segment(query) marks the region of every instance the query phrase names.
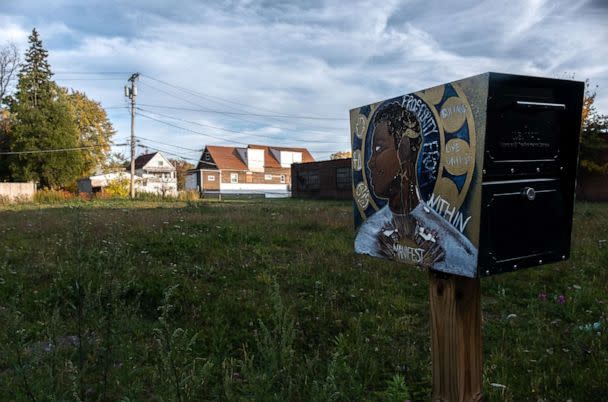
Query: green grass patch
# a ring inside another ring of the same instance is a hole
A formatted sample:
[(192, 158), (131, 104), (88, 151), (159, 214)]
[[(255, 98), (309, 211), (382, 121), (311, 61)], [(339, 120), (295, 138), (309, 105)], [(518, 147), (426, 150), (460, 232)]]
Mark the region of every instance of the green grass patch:
[[(430, 400), (431, 384), (427, 274), (410, 267), (354, 254), (351, 203), (290, 200), (167, 201), (163, 200), (53, 200), (43, 203), (1, 206), (0, 217), (0, 389), (0, 400), (86, 400), (377, 401)], [(572, 259), (561, 263), (482, 279), (484, 391), (489, 401), (561, 400), (602, 401), (608, 396), (608, 243), (608, 204), (578, 203), (575, 212)]]

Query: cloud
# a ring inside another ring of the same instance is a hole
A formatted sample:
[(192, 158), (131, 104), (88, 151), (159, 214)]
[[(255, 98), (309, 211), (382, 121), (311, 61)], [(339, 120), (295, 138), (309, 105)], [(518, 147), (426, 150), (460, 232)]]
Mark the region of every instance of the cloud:
[[(601, 112), (608, 112), (607, 46), (608, 32), (605, 22), (608, 10), (601, 1), (530, 0), (500, 1), (462, 0), (456, 3), (429, 0), (370, 2), (354, 1), (346, 5), (338, 0), (285, 2), (231, 1), (204, 4), (194, 1), (174, 3), (137, 0), (129, 7), (117, 0), (96, 0), (86, 6), (75, 0), (52, 1), (45, 12), (31, 0), (0, 7), (0, 37), (17, 36), (22, 43), (33, 25), (39, 27), (53, 67), (57, 72), (108, 71), (127, 73), (123, 75), (76, 76), (64, 73), (56, 75), (62, 84), (82, 89), (105, 106), (125, 106), (122, 88), (131, 72), (142, 72), (138, 104), (231, 112), (247, 112), (265, 115), (286, 114), (346, 118), (353, 107), (487, 71), (495, 71), (554, 77), (572, 74), (600, 85), (597, 105)], [(192, 130), (253, 143), (293, 144), (296, 138), (310, 138), (310, 148), (319, 156), (327, 156), (331, 150), (348, 149), (349, 129), (347, 120), (313, 120), (240, 115), (155, 108), (156, 112), (240, 132), (234, 133), (165, 118), (158, 118)], [(222, 142), (139, 117), (136, 130), (144, 137), (194, 148)], [(129, 134), (129, 115), (127, 109), (108, 110), (122, 139)], [(156, 78), (186, 89), (184, 90), (152, 80)], [(284, 140), (263, 137), (284, 136)]]
[(24, 45), (27, 41), (27, 39), (29, 32), (24, 29), (20, 24), (14, 22), (8, 17), (0, 16), (0, 38), (2, 38), (2, 42), (0, 44), (13, 43), (20, 46)]

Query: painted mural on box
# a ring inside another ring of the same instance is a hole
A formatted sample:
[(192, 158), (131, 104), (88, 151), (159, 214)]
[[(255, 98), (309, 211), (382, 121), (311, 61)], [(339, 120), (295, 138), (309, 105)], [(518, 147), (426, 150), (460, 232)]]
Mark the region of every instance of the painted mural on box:
[(441, 271), (472, 277), (476, 275), (477, 249), (467, 234), (472, 215), (465, 202), (475, 169), (475, 127), (469, 103), (457, 84), (452, 83), (355, 109), (351, 113), (353, 188), (356, 235), (355, 252), (411, 263)]

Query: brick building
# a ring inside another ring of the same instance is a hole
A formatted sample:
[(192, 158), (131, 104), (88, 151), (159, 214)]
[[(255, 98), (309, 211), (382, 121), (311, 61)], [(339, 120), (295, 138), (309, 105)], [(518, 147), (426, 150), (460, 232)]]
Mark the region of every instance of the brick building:
[(244, 147), (207, 146), (202, 153), (201, 158), (195, 169), (189, 171), (186, 180), (186, 189), (197, 190), (202, 193), (229, 194), (265, 194), (269, 196), (289, 195), (291, 188), (291, 163), (308, 162), (315, 161), (308, 150), (304, 148), (282, 147), (259, 145), (249, 145)]
[(292, 165), (292, 197), (305, 198), (344, 199), (352, 199), (352, 181), (351, 158), (331, 160), (305, 163), (296, 163)]

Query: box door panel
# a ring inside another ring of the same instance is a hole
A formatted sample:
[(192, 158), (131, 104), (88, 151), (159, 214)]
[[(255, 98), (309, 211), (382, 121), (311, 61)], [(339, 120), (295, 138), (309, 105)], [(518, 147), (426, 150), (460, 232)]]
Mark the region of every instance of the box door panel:
[(560, 259), (569, 252), (569, 226), (566, 220), (567, 212), (559, 182), (555, 179), (538, 179), (532, 180), (487, 183), (483, 185), (484, 221), (482, 230), (480, 262), (481, 269), (493, 272), (503, 272)]

